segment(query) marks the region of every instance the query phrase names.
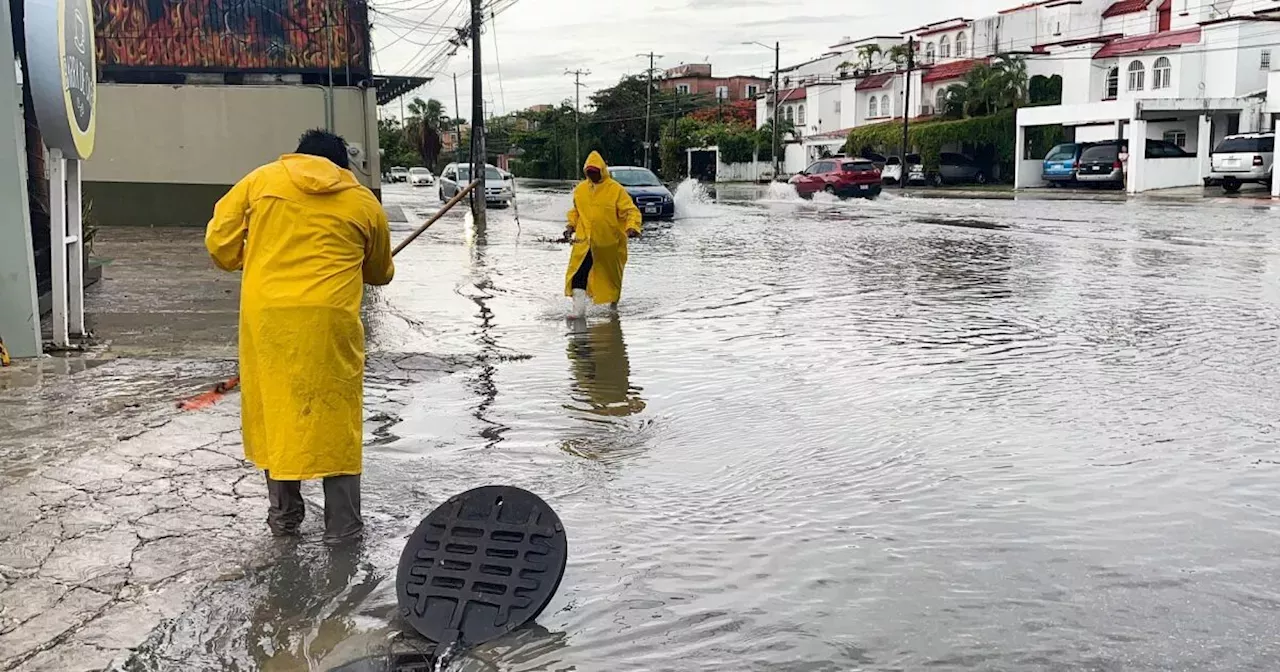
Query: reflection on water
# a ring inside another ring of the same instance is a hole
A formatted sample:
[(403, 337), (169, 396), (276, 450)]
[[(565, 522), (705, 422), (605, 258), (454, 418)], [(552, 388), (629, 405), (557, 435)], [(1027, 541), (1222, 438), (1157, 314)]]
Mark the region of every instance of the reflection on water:
[(632, 387), (630, 380), (631, 371), (620, 319), (615, 316), (590, 325), (587, 320), (571, 320), (567, 350), (572, 378), (572, 397), (576, 404), (566, 407), (603, 417), (625, 417), (642, 412), (646, 406), (639, 389)]

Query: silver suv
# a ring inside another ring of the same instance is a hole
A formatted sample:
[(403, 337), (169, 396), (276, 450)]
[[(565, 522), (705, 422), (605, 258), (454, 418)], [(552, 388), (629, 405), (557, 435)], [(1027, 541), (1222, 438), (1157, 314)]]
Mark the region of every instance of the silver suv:
[[(487, 204), (500, 207), (507, 207), (515, 199), (513, 175), (501, 170), (491, 164), (487, 164), (485, 176), (485, 199)], [(451, 163), (446, 166), (439, 178), (439, 197), (442, 202), (449, 200), (470, 182), (470, 164)]]
[(1246, 133), (1226, 136), (1211, 154), (1211, 173), (1206, 185), (1220, 184), (1226, 193), (1236, 193), (1244, 182), (1271, 185), (1274, 159), (1275, 133)]

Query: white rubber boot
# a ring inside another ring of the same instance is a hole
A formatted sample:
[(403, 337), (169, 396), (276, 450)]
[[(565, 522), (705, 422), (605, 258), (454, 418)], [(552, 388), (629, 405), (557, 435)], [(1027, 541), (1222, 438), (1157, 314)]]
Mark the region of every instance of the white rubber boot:
[(587, 296), (585, 290), (581, 289), (574, 289), (572, 293), (572, 310), (569, 317), (576, 319), (585, 319), (587, 310)]

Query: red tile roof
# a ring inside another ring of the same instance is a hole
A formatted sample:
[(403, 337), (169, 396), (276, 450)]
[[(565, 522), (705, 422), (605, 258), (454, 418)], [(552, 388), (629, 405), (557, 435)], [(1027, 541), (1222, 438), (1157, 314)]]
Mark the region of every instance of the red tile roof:
[(780, 98), (783, 103), (799, 101), (805, 99), (807, 96), (807, 88), (794, 88), (792, 89), (786, 89), (782, 90)]
[(855, 87), (856, 91), (874, 90), (882, 88), (888, 84), (894, 77), (896, 73), (883, 73), (872, 75), (858, 82)]
[(1110, 18), (1145, 11), (1153, 0), (1119, 0), (1107, 8), (1102, 15), (1103, 18)]
[(1186, 45), (1199, 43), (1201, 38), (1201, 28), (1197, 27), (1178, 31), (1149, 34), (1113, 40), (1107, 44), (1094, 55), (1094, 59), (1108, 58), (1156, 50), (1173, 49)]
[(979, 64), (986, 62), (986, 59), (969, 59), (941, 64), (930, 69), (922, 76), (922, 82), (926, 83), (961, 78)]

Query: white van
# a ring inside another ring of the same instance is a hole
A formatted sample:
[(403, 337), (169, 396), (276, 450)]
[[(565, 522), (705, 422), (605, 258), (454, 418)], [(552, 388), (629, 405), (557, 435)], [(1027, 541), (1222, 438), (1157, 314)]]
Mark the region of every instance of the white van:
[(1206, 184), (1220, 184), (1226, 193), (1236, 193), (1244, 182), (1271, 185), (1274, 160), (1274, 133), (1247, 133), (1226, 136), (1211, 154), (1211, 174)]

